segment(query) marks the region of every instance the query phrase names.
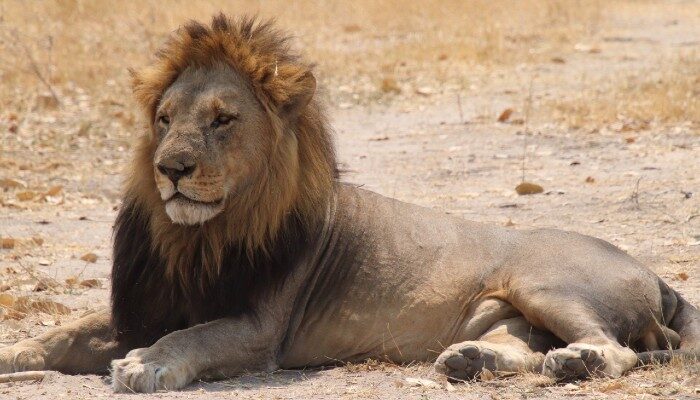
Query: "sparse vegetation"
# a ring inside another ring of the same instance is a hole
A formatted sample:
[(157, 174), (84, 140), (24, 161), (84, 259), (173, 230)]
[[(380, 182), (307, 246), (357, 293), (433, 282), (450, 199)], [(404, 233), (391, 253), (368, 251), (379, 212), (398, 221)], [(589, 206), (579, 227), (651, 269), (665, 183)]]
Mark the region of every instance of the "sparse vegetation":
[(663, 63), (663, 67), (647, 71), (622, 72), (610, 78), (614, 81), (607, 85), (591, 84), (572, 94), (572, 98), (549, 101), (540, 111), (539, 118), (559, 120), (574, 128), (594, 128), (606, 126), (617, 132), (625, 132), (647, 130), (653, 125), (673, 123), (680, 124), (700, 125), (700, 58), (695, 54), (685, 57), (669, 60)]

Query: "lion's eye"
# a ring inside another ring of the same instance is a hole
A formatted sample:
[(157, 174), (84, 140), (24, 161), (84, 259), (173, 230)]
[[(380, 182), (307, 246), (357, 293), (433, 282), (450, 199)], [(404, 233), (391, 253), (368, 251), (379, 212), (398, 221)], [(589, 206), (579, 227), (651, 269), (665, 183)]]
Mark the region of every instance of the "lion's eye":
[(217, 128), (221, 126), (224, 126), (230, 123), (234, 118), (234, 116), (222, 114), (219, 114), (213, 122), (212, 120), (211, 127), (213, 128)]
[(168, 116), (164, 115), (163, 115), (158, 118), (158, 121), (160, 124), (167, 125), (170, 123), (170, 119)]

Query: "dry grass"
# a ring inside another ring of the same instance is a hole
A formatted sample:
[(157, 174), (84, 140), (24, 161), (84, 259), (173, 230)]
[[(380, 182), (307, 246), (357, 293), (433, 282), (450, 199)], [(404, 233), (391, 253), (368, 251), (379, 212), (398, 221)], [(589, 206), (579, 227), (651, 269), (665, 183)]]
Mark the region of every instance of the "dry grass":
[(161, 2), (152, 0), (121, 2), (118, 7), (107, 1), (54, 1), (32, 2), (10, 0), (0, 3), (0, 76), (4, 83), (0, 97), (0, 104), (5, 104), (36, 90), (47, 91), (47, 85), (42, 80), (66, 90), (77, 87), (94, 94), (107, 90), (113, 92), (125, 87), (127, 67), (144, 63), (166, 34), (187, 19), (208, 19), (212, 13), (221, 10), (231, 13), (255, 13), (265, 17), (275, 16), (282, 25), (295, 33), (310, 59), (321, 61), (321, 73), (328, 81), (343, 84), (360, 81), (371, 84), (375, 90), (378, 76), (390, 75), (401, 81), (405, 79), (431, 81), (466, 80), (471, 65), (501, 65), (541, 60), (546, 54), (585, 39), (599, 30), (604, 14), (612, 5), (605, 1), (537, 0), (512, 1), (462, 0), (411, 2), (394, 0), (378, 2), (364, 0), (352, 2), (284, 1), (240, 1), (233, 7), (227, 1), (169, 2), (165, 8)]
[[(223, 0), (161, 2), (153, 0), (120, 2), (118, 7), (104, 0), (86, 1), (79, 0), (31, 2), (8, 0), (0, 4), (0, 105), (15, 114), (55, 106), (57, 102), (129, 103), (127, 67), (143, 65), (169, 32), (188, 19), (205, 19), (220, 10), (234, 14), (251, 13), (278, 19), (280, 24), (294, 33), (308, 58), (319, 62), (319, 75), (334, 103), (364, 103), (398, 95), (410, 97), (425, 87), (432, 92), (469, 91), (474, 81), (494, 73), (507, 74), (520, 64), (547, 62), (572, 52), (577, 45), (596, 42), (604, 33), (617, 32), (628, 24), (651, 18), (663, 9), (663, 15), (680, 18), (700, 14), (700, 7), (677, 2), (660, 4), (652, 1), (552, 0), (544, 1), (434, 0), (422, 2), (387, 1), (323, 2), (316, 0), (259, 2), (250, 0), (236, 2), (235, 7)], [(620, 115), (641, 120), (652, 119), (675, 121), (687, 120), (697, 109), (697, 58), (678, 69), (664, 68), (656, 73), (658, 79), (623, 77), (615, 89), (586, 90), (576, 98), (545, 108), (546, 115), (576, 126), (611, 122)], [(128, 126), (135, 119), (127, 110), (122, 116)]]
[(622, 132), (648, 129), (652, 126), (662, 124), (700, 124), (700, 58), (695, 53), (689, 56), (671, 60), (661, 69), (623, 74), (615, 77), (611, 85), (588, 85), (579, 92), (575, 92), (575, 97), (547, 102), (539, 112), (539, 119), (562, 121), (572, 128), (594, 128), (608, 124), (613, 130)]

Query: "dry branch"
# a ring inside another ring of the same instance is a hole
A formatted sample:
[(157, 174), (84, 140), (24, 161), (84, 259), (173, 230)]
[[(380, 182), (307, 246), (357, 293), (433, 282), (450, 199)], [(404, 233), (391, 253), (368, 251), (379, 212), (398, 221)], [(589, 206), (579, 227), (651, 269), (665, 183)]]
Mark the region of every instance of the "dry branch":
[(5, 374), (0, 374), (0, 383), (6, 383), (24, 381), (36, 381), (43, 380), (46, 375), (46, 371), (27, 371), (25, 372), (20, 372)]
[(11, 33), (16, 42), (21, 46), (24, 52), (32, 71), (43, 85), (47, 88), (57, 105), (62, 104), (56, 93), (53, 87), (49, 81), (42, 73), (36, 61), (32, 55), (30, 50), (21, 38), (17, 31), (13, 29)]

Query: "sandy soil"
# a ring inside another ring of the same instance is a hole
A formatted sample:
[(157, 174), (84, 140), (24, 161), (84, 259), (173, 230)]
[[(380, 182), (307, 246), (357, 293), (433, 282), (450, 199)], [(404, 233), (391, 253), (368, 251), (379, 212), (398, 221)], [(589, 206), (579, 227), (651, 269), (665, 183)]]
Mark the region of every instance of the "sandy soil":
[[(528, 108), (568, 98), (584, 86), (612, 85), (618, 71), (651, 69), (668, 52), (697, 42), (698, 28), (657, 19), (655, 27), (622, 27), (620, 36), (601, 38), (596, 51), (581, 49), (563, 55), (565, 62), (518, 66), (514, 69), (478, 72), (469, 77), (474, 89), (459, 95), (441, 87), (366, 104), (345, 104), (332, 99), (342, 88), (328, 91), (344, 179), (390, 196), (472, 219), (518, 228), (553, 227), (574, 230), (606, 239), (639, 258), (695, 304), (700, 304), (700, 141), (698, 121), (672, 125), (650, 124), (638, 129), (614, 124), (592, 132), (546, 121), (520, 123)], [(0, 342), (7, 344), (34, 335), (108, 303), (111, 225), (118, 205), (119, 167), (128, 161), (128, 142), (118, 138), (107, 140), (85, 152), (85, 142), (68, 143), (65, 149), (39, 149), (37, 157), (18, 137), (1, 156), (4, 177), (31, 183), (40, 179), (47, 188), (62, 185), (61, 193), (38, 202), (17, 202), (16, 195), (22, 188), (7, 188), (0, 192), (0, 236), (16, 239), (14, 248), (0, 250), (3, 294), (51, 299), (72, 309), (69, 315), (31, 313), (20, 320), (8, 319), (0, 324)], [(140, 398), (465, 398), (470, 399), (577, 398), (700, 398), (700, 364), (680, 364), (634, 372), (620, 379), (555, 385), (535, 375), (450, 386), (427, 365), (397, 366), (376, 362), (320, 370), (289, 371), (242, 377), (223, 382), (197, 383), (180, 393), (160, 393)], [(106, 378), (95, 376), (72, 376), (50, 373), (44, 381), (0, 385), (0, 399), (112, 398)], [(523, 177), (544, 187), (542, 195), (518, 196), (513, 189)], [(505, 108), (514, 108), (514, 116), (504, 124), (495, 120)], [(80, 256), (94, 252), (97, 262), (82, 261)], [(418, 383), (409, 378), (428, 379)]]

